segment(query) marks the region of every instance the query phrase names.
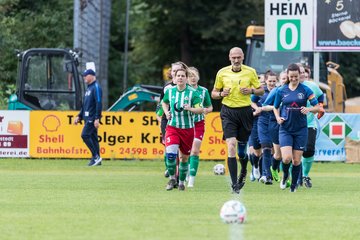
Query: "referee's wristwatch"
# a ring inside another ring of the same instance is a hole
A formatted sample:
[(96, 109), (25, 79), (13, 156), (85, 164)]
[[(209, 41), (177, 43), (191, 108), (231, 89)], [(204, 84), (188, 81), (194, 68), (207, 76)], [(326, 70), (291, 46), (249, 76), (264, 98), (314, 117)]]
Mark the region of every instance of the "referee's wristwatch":
[(253, 95), (254, 93), (254, 89), (252, 87), (251, 92)]
[(222, 98), (222, 94), (221, 96), (222, 91), (219, 92), (219, 97)]

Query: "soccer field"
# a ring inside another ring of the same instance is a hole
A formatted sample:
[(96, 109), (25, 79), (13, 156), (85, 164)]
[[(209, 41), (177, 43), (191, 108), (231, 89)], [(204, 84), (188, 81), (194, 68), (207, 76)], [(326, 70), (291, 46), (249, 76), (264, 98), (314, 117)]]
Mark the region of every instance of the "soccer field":
[[(360, 166), (341, 163), (314, 163), (311, 175), (314, 185), (312, 189), (299, 188), (295, 193), (280, 189), (278, 184), (267, 186), (257, 182), (250, 182), (248, 178), (244, 188), (239, 195), (231, 194), (228, 176), (215, 176), (211, 170), (217, 162), (210, 161), (200, 162), (200, 168), (194, 188), (180, 192), (176, 189), (168, 192), (164, 189), (167, 181), (163, 176), (164, 165), (162, 161), (103, 161), (103, 165), (98, 167), (86, 167), (87, 161), (79, 160), (40, 160), (0, 159), (0, 227), (1, 239), (221, 239), (358, 239), (360, 235)], [(248, 214), (244, 225), (228, 225), (221, 222), (219, 212), (223, 203), (231, 199), (239, 199), (246, 206)]]

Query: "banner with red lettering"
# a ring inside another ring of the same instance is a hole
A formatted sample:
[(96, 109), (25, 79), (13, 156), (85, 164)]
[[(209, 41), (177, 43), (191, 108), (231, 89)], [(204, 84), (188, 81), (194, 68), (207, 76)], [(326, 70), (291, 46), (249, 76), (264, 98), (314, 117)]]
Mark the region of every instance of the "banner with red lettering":
[[(112, 159), (162, 159), (164, 154), (164, 147), (161, 143), (160, 127), (154, 112), (103, 112), (103, 116), (101, 120), (101, 125), (98, 132), (98, 137), (102, 157)], [(90, 153), (83, 141), (81, 137), (82, 124), (74, 125), (74, 119), (78, 112), (51, 111), (31, 111), (30, 116), (30, 156), (37, 158), (90, 158)], [(219, 113), (211, 113), (206, 116), (206, 129), (200, 154), (200, 158), (209, 160), (220, 159), (225, 159), (227, 155), (226, 150), (226, 145), (222, 138), (222, 131)]]
[(0, 110), (0, 157), (29, 157), (29, 111), (12, 111)]

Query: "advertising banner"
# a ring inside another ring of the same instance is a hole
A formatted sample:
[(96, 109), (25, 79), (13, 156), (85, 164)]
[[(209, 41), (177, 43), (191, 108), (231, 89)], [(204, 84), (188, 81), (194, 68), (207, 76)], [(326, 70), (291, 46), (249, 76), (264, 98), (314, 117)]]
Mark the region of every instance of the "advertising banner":
[(319, 50), (357, 51), (360, 51), (360, 1), (356, 0), (318, 0), (315, 6), (316, 18), (315, 28), (314, 49)]
[(284, 0), (265, 0), (265, 51), (313, 51), (313, 8), (314, 0), (298, 0), (294, 1)]
[[(50, 111), (0, 111), (0, 157), (6, 157), (19, 158), (23, 157), (42, 158), (62, 158), (77, 159), (90, 158), (90, 153), (81, 137), (83, 124), (73, 125), (74, 119), (78, 112)], [(150, 112), (104, 112), (99, 131), (99, 141), (103, 158), (112, 159), (163, 159), (164, 147), (161, 143), (160, 129), (154, 113)], [(318, 122), (318, 128), (315, 157), (315, 161), (346, 161), (345, 144), (346, 138), (355, 139), (360, 139), (360, 114), (344, 114), (326, 113)], [(227, 158), (227, 151), (226, 144), (222, 137), (223, 136), (219, 111), (206, 115), (205, 130), (200, 156), (200, 160), (223, 160)]]
[(0, 158), (7, 157), (13, 158), (16, 157), (29, 157), (29, 111), (8, 111), (0, 110)]
[[(161, 137), (159, 124), (156, 119), (155, 113), (151, 112), (104, 112), (98, 134), (102, 157), (112, 159), (162, 159), (164, 154), (164, 147), (161, 143)], [(30, 152), (31, 157), (40, 158), (90, 158), (91, 154), (82, 140), (81, 135), (83, 124), (73, 125), (74, 119), (78, 112), (46, 111), (32, 111), (30, 114), (31, 129)], [(200, 159), (223, 159), (227, 156), (225, 143), (222, 139), (221, 119), (218, 112), (208, 114), (206, 118), (206, 132), (203, 140), (202, 151), (200, 155)]]
[(346, 161), (345, 146), (345, 142), (346, 138), (355, 139), (360, 139), (360, 114), (346, 114), (326, 113), (319, 121), (318, 131), (316, 143), (315, 161)]

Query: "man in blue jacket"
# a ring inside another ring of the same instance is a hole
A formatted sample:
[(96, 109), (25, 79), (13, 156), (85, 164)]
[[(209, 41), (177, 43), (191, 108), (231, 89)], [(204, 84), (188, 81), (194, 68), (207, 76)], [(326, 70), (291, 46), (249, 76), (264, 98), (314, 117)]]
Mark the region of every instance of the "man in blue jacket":
[(91, 152), (92, 156), (88, 166), (94, 166), (101, 165), (102, 158), (100, 156), (100, 149), (98, 139), (98, 129), (100, 125), (101, 114), (102, 110), (102, 90), (100, 86), (96, 80), (96, 75), (93, 69), (87, 69), (82, 74), (85, 82), (87, 85), (87, 89), (85, 93), (83, 101), (83, 105), (78, 115), (75, 119), (75, 125), (81, 121), (81, 119), (85, 121), (83, 129), (81, 136), (83, 140)]

